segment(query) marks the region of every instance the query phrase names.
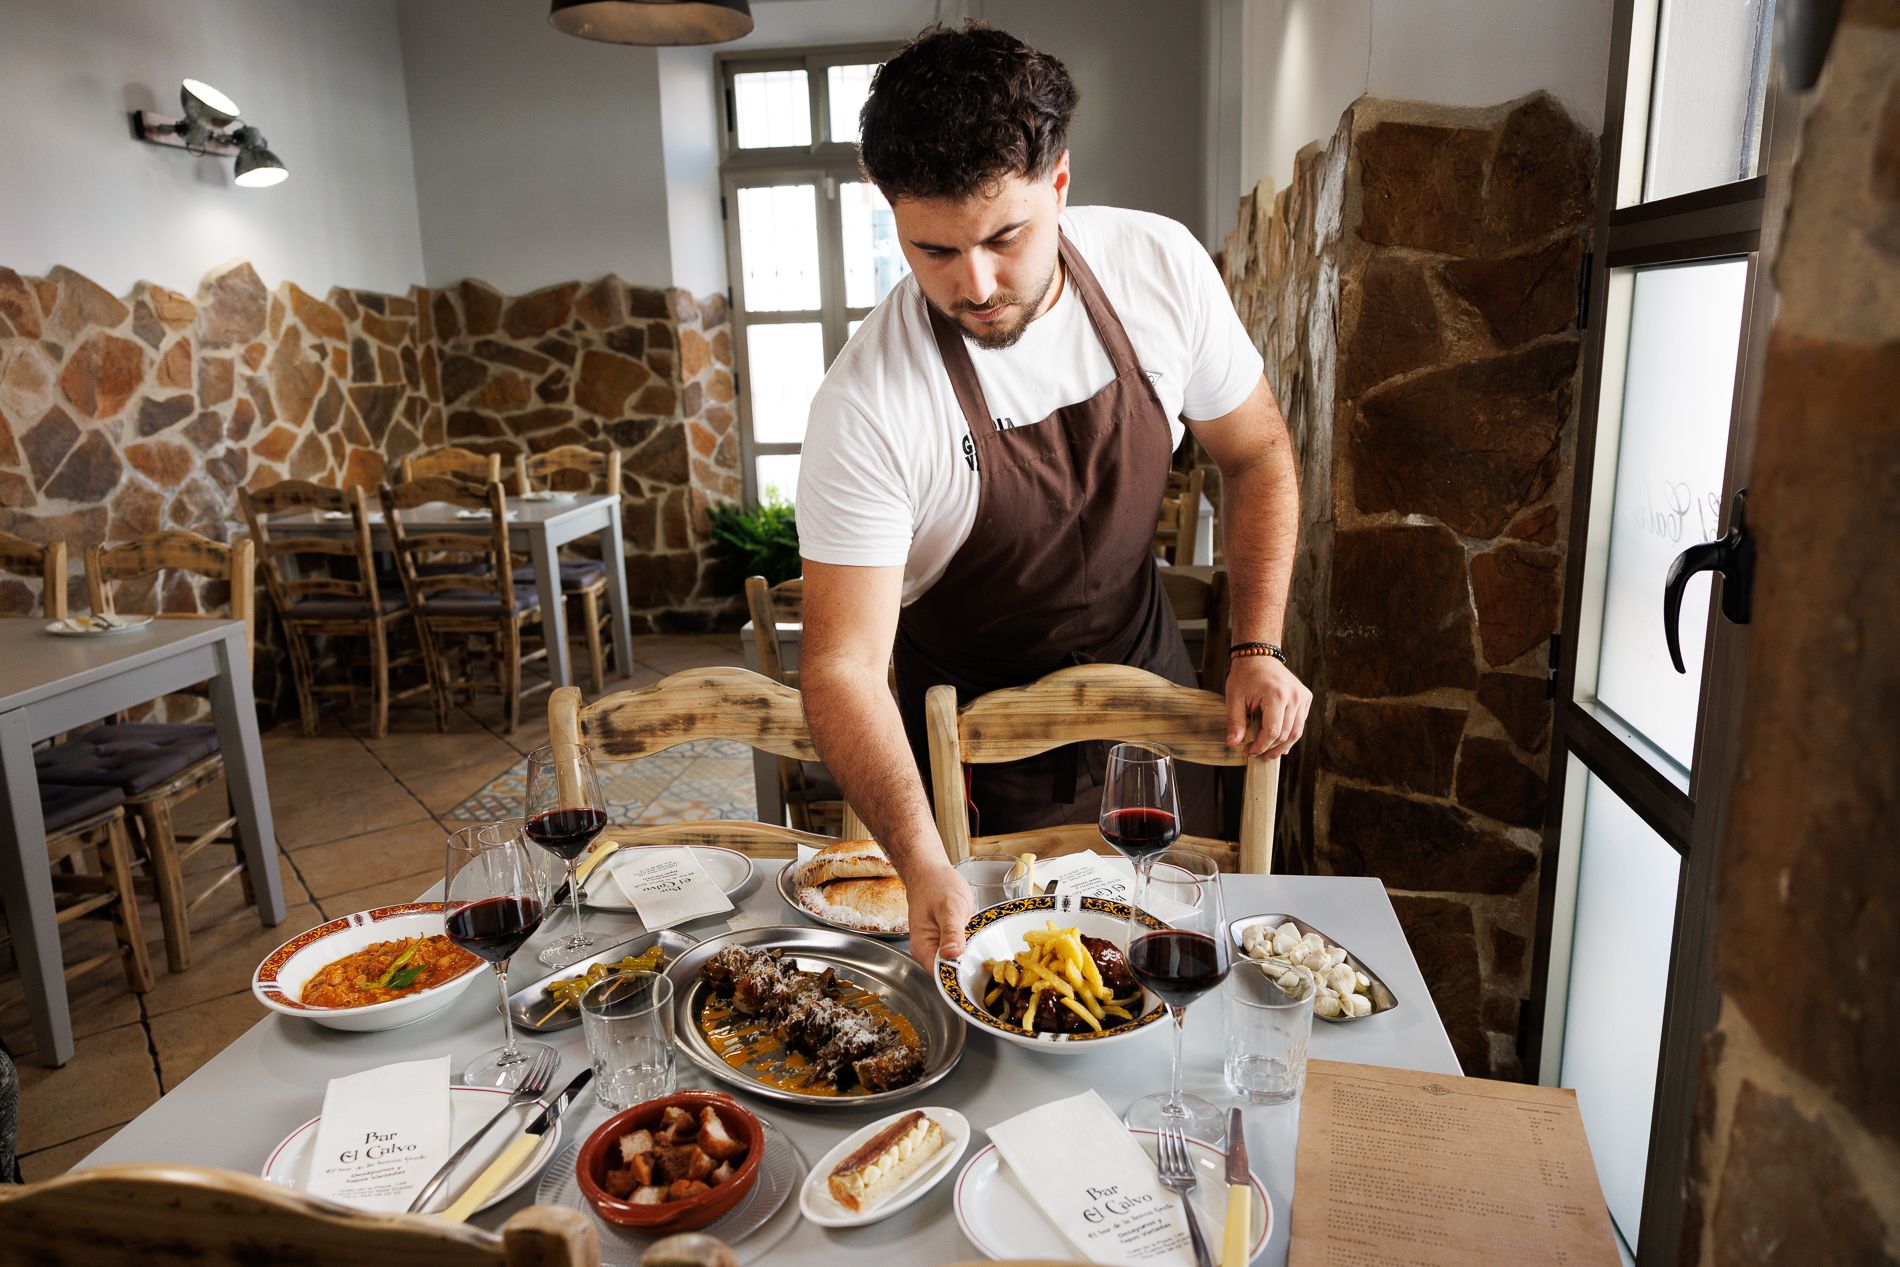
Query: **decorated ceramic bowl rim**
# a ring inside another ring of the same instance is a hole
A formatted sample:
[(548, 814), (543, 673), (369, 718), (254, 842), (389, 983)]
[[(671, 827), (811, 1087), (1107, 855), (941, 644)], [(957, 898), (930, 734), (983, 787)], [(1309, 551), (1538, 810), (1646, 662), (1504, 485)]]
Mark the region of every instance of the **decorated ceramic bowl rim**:
[[(1103, 1030), (1078, 1033), (1026, 1033), (991, 1013), (965, 991), (961, 977), (965, 956), (956, 960), (939, 960), (935, 968), (939, 984), (947, 1000), (968, 1019), (1020, 1041), (1053, 1044), (1099, 1041), (1129, 1034), (1159, 1020), (1167, 1010), (1162, 1002), (1137, 1018)], [(1023, 914), (1080, 910), (1099, 913), (1125, 921), (1129, 915), (1128, 903), (1086, 895), (1078, 899), (1058, 894), (1010, 899), (977, 912), (964, 927), (967, 938), (999, 921)], [(1144, 926), (1160, 931), (1171, 926), (1144, 910), (1138, 913)]]
[[(736, 1204), (757, 1180), (766, 1143), (764, 1121), (726, 1092), (700, 1088), (687, 1088), (621, 1109), (596, 1128), (583, 1142), (575, 1158), (576, 1182), (583, 1197), (602, 1217), (614, 1221), (607, 1212), (610, 1208), (616, 1215), (640, 1215), (640, 1222), (617, 1223), (643, 1232), (704, 1209), (716, 1196), (730, 1196)], [(703, 1103), (729, 1109), (750, 1123), (750, 1149), (727, 1186), (735, 1190), (728, 1194), (719, 1189), (672, 1201), (641, 1205), (608, 1194), (590, 1172), (589, 1162), (596, 1140), (602, 1140), (601, 1154), (617, 1141), (617, 1136), (639, 1128), (630, 1126), (629, 1119), (658, 1105), (663, 1119), (665, 1106)]]
[(262, 960), (253, 974), (252, 990), (266, 1005), (279, 1010), (315, 1014), (364, 1015), (431, 996), (441, 991), (465, 985), (468, 977), (487, 966), (479, 960), (466, 971), (427, 989), (377, 1003), (347, 1008), (330, 1008), (302, 1003), (285, 992), (277, 982), (280, 972), (299, 953), (340, 932), (406, 916), (445, 913), (449, 904), (441, 902), (410, 902), (375, 908), (340, 917), (309, 929), (279, 946)]

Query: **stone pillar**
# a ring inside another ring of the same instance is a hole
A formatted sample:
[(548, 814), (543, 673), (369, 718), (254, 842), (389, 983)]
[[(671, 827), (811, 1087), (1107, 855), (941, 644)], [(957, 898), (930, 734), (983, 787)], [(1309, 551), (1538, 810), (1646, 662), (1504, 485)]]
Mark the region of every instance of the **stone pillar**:
[(1577, 327), (1580, 263), (1593, 212), (1596, 145), (1551, 96), (1539, 93), (1483, 110), (1361, 99), (1348, 109), (1328, 145), (1303, 150), (1287, 190), (1254, 192), (1225, 251), (1225, 272), (1239, 310), (1262, 349), (1301, 458), (1304, 522), (1287, 635), (1296, 665), (1317, 693), (1311, 726), (1290, 774), (1285, 833), (1290, 857), (1310, 871), (1378, 876), (1386, 883), (1466, 1070), (1517, 1077), (1518, 1012), (1528, 992), (1551, 718), (1546, 692), (1549, 641), (1558, 624), (1581, 340)]

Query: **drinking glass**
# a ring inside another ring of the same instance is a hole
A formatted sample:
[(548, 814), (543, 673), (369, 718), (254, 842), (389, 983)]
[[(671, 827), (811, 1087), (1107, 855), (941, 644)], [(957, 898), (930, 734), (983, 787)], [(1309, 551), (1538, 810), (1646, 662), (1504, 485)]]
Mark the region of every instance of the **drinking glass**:
[(1176, 777), (1172, 759), (1168, 754), (1138, 743), (1117, 743), (1108, 752), (1099, 823), (1104, 840), (1133, 862), (1138, 877), (1145, 874), (1156, 854), (1173, 846), (1181, 833)]
[(594, 1072), (593, 1086), (598, 1103), (611, 1114), (673, 1092), (675, 1044), (672, 983), (665, 975), (647, 971), (623, 971), (603, 977), (585, 990), (579, 1003), (587, 1048)]
[(570, 936), (542, 950), (538, 957), (542, 964), (557, 968), (580, 958), (595, 942), (582, 926), (580, 887), (576, 875), (577, 860), (606, 826), (607, 817), (590, 751), (583, 745), (561, 743), (542, 746), (528, 756), (526, 835), (561, 860), (566, 867), (566, 884), (574, 922)]
[(457, 945), (493, 964), (500, 987), (505, 1043), (478, 1056), (462, 1073), (465, 1085), (513, 1090), (534, 1058), (547, 1047), (538, 1043), (517, 1043), (508, 1003), (507, 960), (541, 925), (544, 907), (542, 886), (518, 819), (459, 829), (447, 838), (443, 896), (447, 936)]
[[(1138, 1099), (1127, 1111), (1124, 1122), (1132, 1129), (1158, 1129), (1164, 1125), (1218, 1146), (1225, 1137), (1225, 1112), (1207, 1100), (1182, 1092), (1182, 1044), (1188, 1006), (1202, 994), (1221, 985), (1228, 974), (1231, 957), (1217, 868), (1211, 857), (1189, 850), (1172, 849), (1149, 856), (1147, 867), (1137, 866), (1135, 897), (1128, 920), (1128, 962), (1135, 978), (1168, 1006), (1174, 1026), (1171, 1091)], [(1144, 917), (1157, 918), (1164, 927), (1151, 928)]]
[(979, 911), (1008, 900), (1023, 896), (1023, 885), (1011, 875), (1021, 866), (1015, 859), (996, 857), (971, 857), (955, 864), (955, 868), (970, 886), (974, 911)]
[(1237, 961), (1223, 991), (1225, 1042), (1224, 1074), (1232, 1091), (1255, 1104), (1283, 1104), (1296, 1100), (1301, 1094), (1312, 1025), (1315, 984), (1312, 974), (1302, 967), (1293, 967), (1276, 979), (1265, 964), (1243, 956)]

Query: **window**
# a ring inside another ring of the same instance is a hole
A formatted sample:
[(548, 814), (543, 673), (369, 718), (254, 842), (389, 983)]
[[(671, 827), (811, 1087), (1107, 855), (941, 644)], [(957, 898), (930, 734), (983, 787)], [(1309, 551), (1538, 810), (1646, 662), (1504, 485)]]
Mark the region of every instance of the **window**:
[(875, 186), (863, 180), (857, 165), (858, 115), (877, 69), (890, 48), (873, 46), (735, 56), (721, 61), (726, 118), (722, 181), (737, 358), (743, 462), (747, 499), (792, 499), (810, 402), (828, 366), (870, 312), (907, 274), (890, 207)]

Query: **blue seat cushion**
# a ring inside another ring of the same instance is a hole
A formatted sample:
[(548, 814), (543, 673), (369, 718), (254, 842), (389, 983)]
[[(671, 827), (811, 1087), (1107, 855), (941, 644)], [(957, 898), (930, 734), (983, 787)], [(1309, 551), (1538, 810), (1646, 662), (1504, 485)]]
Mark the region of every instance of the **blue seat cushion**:
[[(605, 580), (607, 570), (601, 562), (590, 560), (564, 560), (559, 563), (560, 581), (563, 590), (577, 590), (590, 587)], [(536, 571), (532, 565), (524, 565), (514, 570), (513, 579), (516, 584), (532, 586), (537, 583)]]
[(40, 782), (86, 787), (114, 787), (126, 795), (135, 795), (168, 780), (195, 763), (216, 753), (216, 739), (199, 736), (94, 738), (89, 734), (34, 754)]
[(486, 576), (492, 573), (491, 564), (485, 560), (456, 562), (422, 562), (415, 565), (416, 576), (431, 577), (450, 575)]
[(165, 743), (170, 742), (185, 742), (208, 743), (210, 751), (219, 751), (219, 741), (215, 724), (210, 722), (138, 722), (134, 723), (108, 723), (91, 728), (80, 737), (94, 743), (128, 742)]
[(39, 787), (40, 804), (46, 835), (51, 836), (70, 826), (120, 805), (124, 799), (123, 793), (115, 787), (74, 786), (69, 784), (49, 783), (42, 778)]
[[(475, 616), (501, 613), (501, 601), (494, 590), (455, 589), (437, 591), (423, 597), (423, 611), (429, 615)], [(539, 606), (535, 587), (518, 585), (513, 588), (512, 610), (518, 612)]]

